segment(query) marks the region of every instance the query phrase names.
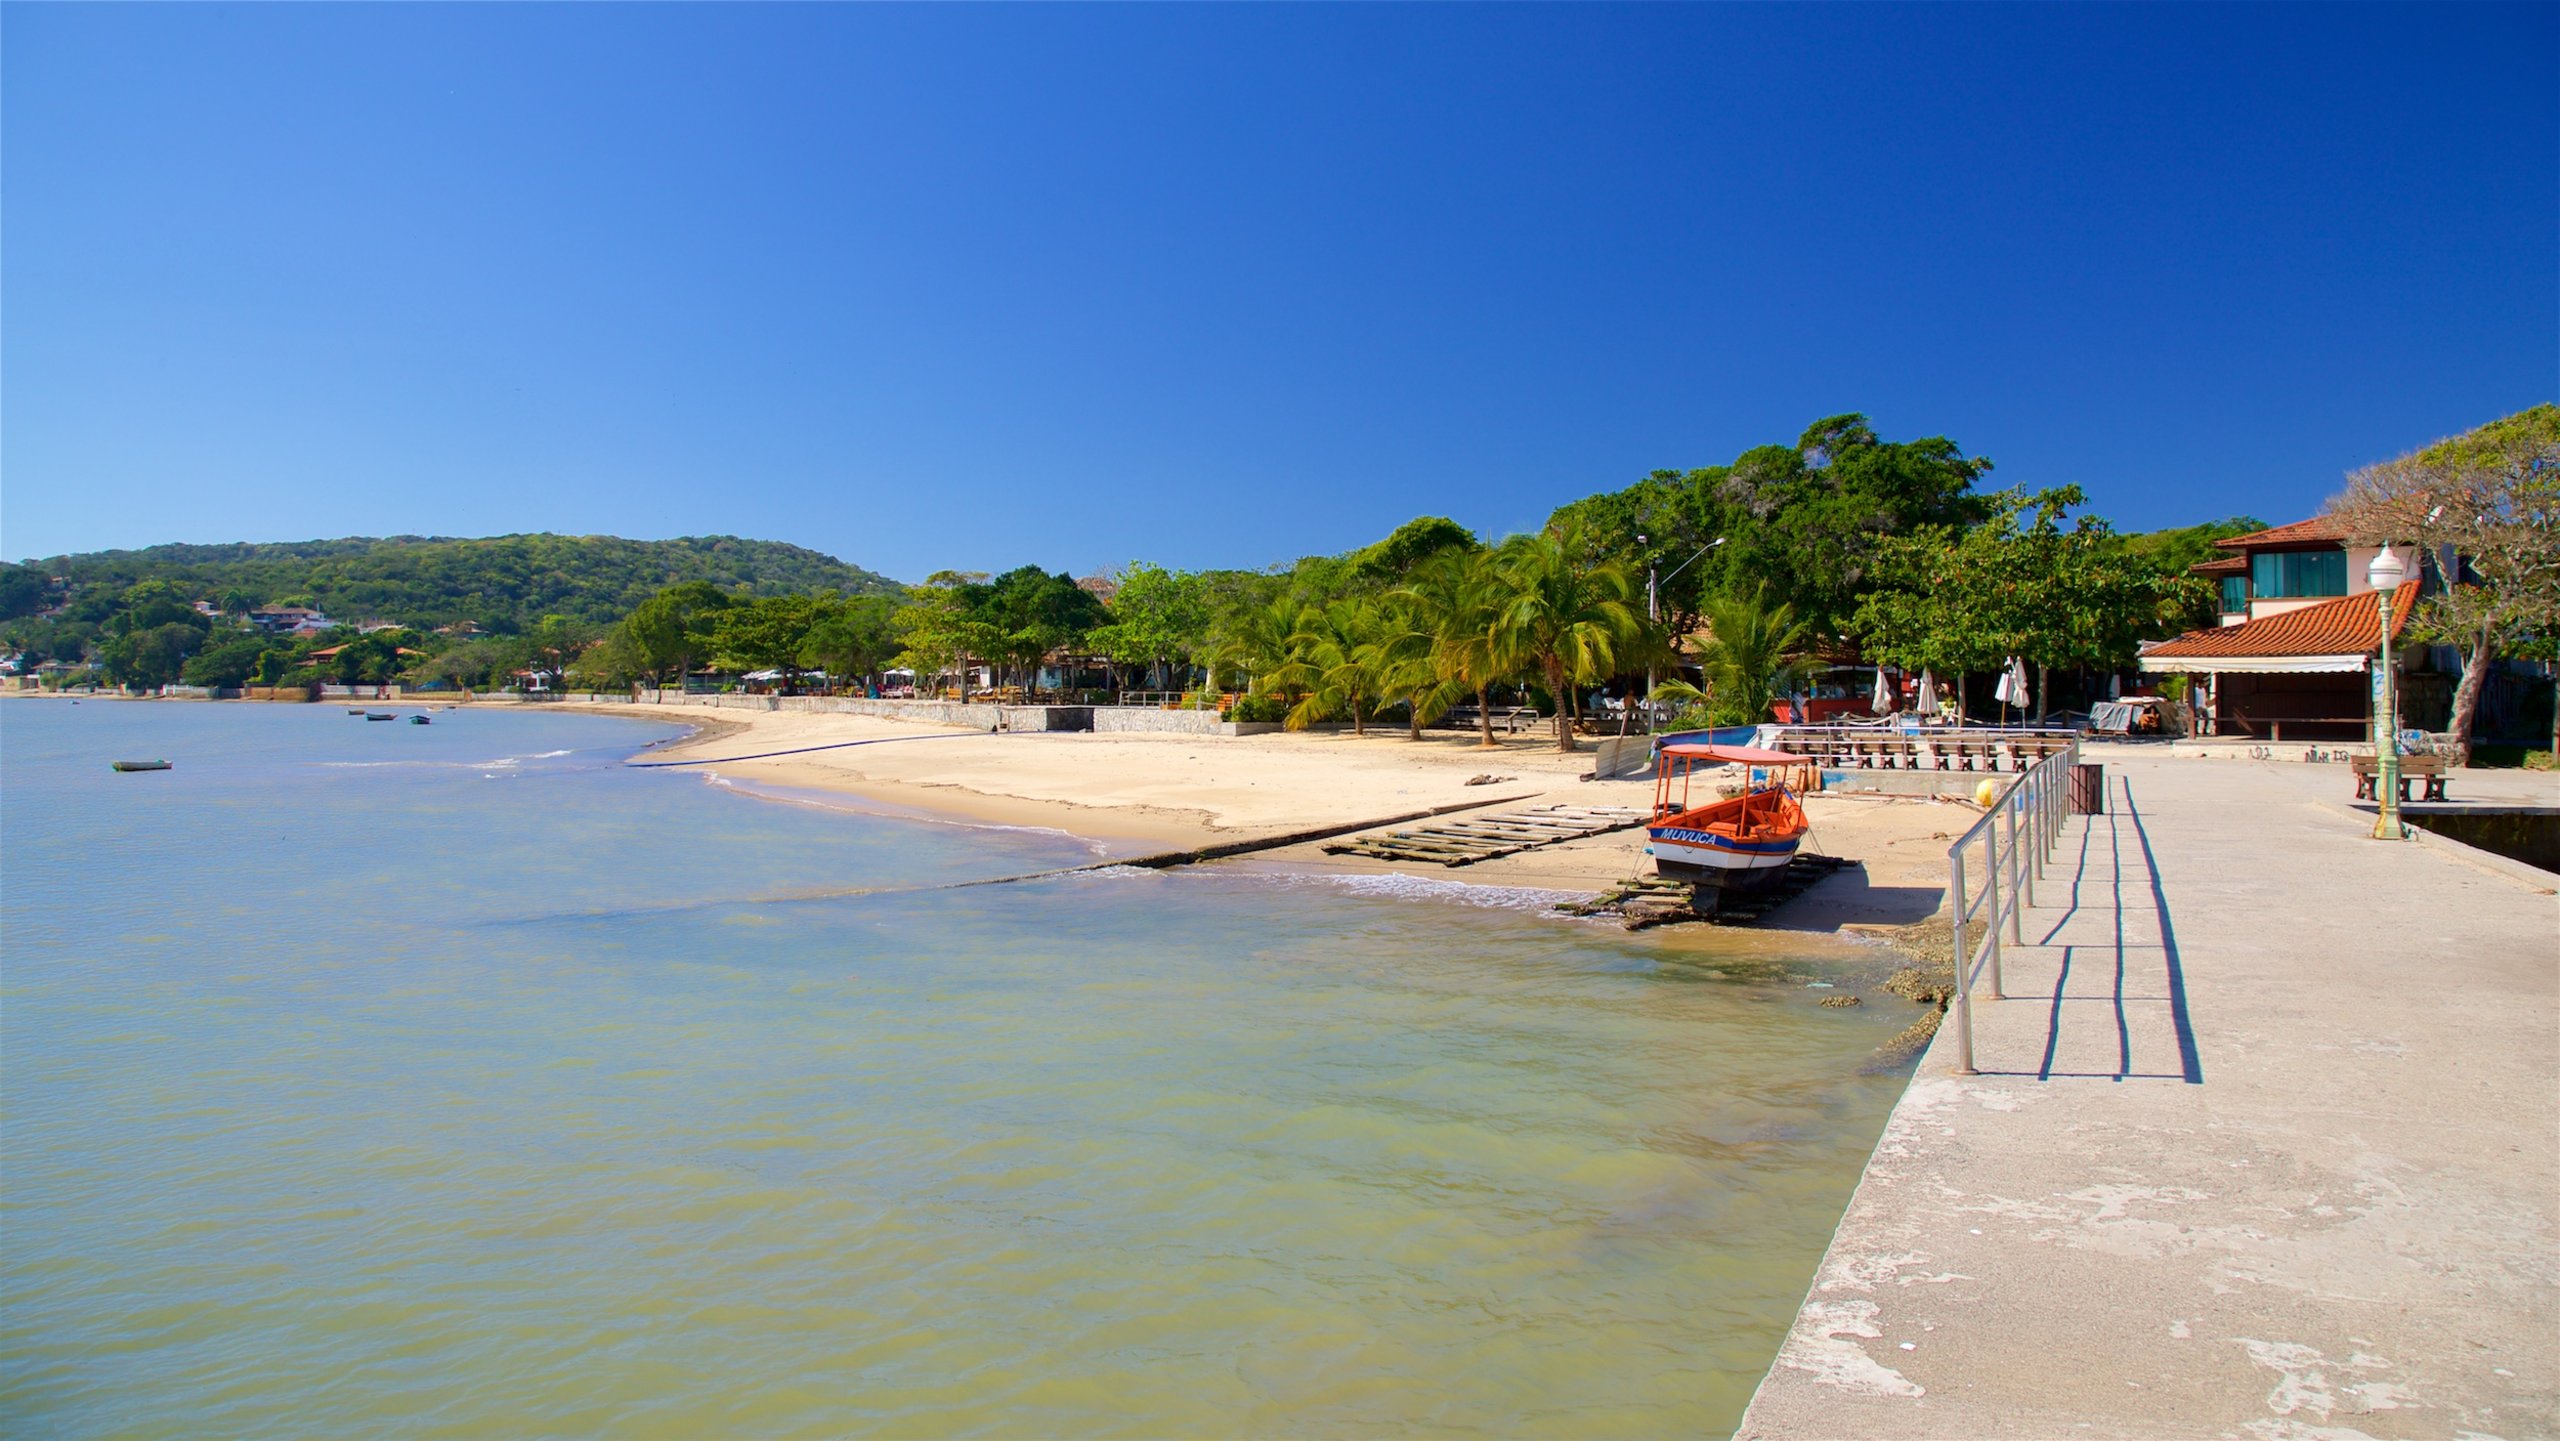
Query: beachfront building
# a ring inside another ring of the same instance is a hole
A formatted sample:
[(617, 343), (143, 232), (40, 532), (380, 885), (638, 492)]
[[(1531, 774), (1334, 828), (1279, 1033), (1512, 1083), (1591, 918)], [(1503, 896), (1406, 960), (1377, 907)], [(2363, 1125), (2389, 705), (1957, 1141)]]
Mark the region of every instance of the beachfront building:
[[(2377, 604), (2365, 572), (2381, 547), (2349, 544), (2345, 532), (2326, 519), (2314, 519), (2219, 541), (2224, 554), (2193, 569), (2220, 584), (2220, 624), (2147, 647), (2138, 662), (2147, 674), (2187, 676), (2196, 734), (2270, 741), (2370, 741), (2371, 685), (2381, 637)], [(2402, 634), (2425, 582), (2414, 577), (2401, 583), (2392, 601), (2393, 672), (2408, 722), (2439, 724), (2451, 681), (2437, 669), (2438, 651), (2401, 645)]]

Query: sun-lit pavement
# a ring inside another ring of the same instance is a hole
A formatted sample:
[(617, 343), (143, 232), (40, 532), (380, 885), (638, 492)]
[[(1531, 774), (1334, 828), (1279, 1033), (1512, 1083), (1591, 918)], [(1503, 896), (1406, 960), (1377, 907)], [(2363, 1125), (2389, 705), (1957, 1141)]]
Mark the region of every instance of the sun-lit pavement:
[[(2071, 822), (2005, 969), (2007, 999), (1976, 1006), (1976, 1076), (1956, 1076), (1952, 1027), (1941, 1034), (1889, 1124), (1786, 1344), (1739, 1431), (1743, 1437), (2546, 1437), (2560, 1425), (2560, 899), (2432, 847), (2376, 842), (2347, 814), (2343, 767), (2110, 756), (2107, 814)], [(2533, 800), (2549, 776), (2506, 785)]]

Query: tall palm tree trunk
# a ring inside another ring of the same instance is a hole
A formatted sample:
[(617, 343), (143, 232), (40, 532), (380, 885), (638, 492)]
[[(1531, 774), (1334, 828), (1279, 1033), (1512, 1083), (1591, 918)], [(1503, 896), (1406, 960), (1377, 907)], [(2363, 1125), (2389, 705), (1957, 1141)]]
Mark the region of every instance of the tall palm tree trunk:
[(1489, 685), (1479, 685), (1476, 691), (1478, 703), (1477, 709), (1481, 733), (1480, 748), (1495, 748), (1498, 744), (1494, 736), (1490, 714)]
[(1566, 687), (1565, 671), (1560, 657), (1551, 657), (1545, 666), (1551, 693), (1556, 699), (1557, 711), (1556, 717), (1558, 748), (1561, 753), (1573, 753), (1577, 748), (1573, 732), (1570, 710), (1571, 697)]

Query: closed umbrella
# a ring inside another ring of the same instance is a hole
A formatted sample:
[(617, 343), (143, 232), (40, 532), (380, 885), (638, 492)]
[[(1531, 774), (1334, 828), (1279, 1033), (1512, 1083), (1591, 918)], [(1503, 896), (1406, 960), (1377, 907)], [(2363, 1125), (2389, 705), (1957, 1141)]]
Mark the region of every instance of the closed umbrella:
[(1920, 681), (1915, 704), (1916, 710), (1925, 717), (1933, 716), (1938, 712), (1940, 705), (1933, 673), (1925, 668)]
[(2031, 704), (2031, 687), (2021, 658), (2012, 657), (2008, 677), (2011, 703), (2022, 711)]
[(1879, 716), (1890, 714), (1893, 708), (1893, 694), (1883, 668), (1879, 666), (1871, 698), (1871, 711)]

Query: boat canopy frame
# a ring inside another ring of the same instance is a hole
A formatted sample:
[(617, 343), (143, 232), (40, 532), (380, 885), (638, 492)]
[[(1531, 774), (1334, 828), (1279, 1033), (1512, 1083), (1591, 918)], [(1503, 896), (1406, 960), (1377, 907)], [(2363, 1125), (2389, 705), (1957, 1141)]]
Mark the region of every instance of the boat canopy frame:
[[(1787, 752), (1735, 745), (1686, 743), (1662, 746), (1657, 762), (1654, 813), (1657, 818), (1683, 814), (1694, 809), (1690, 801), (1690, 785), (1696, 770), (1738, 763), (1746, 767), (1745, 784), (1748, 792), (1754, 770), (1766, 769), (1772, 772), (1772, 783), (1797, 795), (1812, 788), (1811, 776), (1818, 764), (1814, 758)], [(1672, 801), (1675, 782), (1678, 794), (1677, 804)]]

